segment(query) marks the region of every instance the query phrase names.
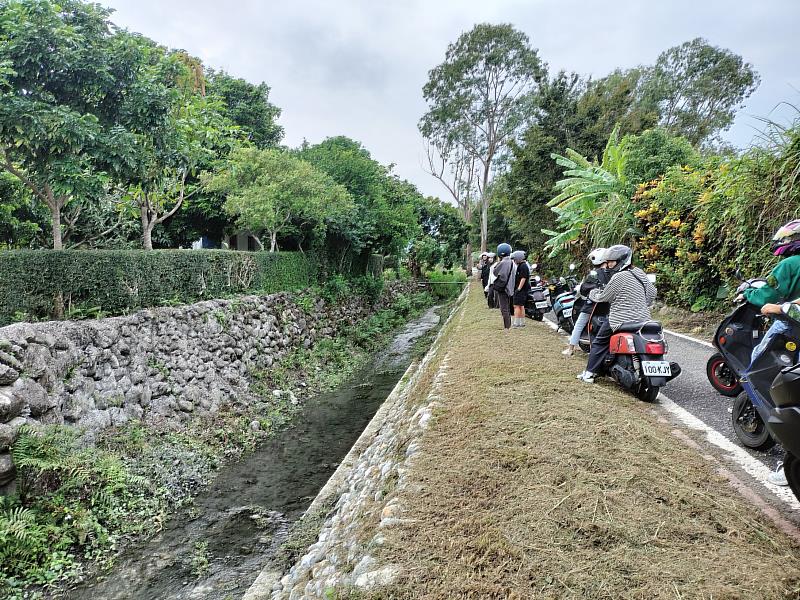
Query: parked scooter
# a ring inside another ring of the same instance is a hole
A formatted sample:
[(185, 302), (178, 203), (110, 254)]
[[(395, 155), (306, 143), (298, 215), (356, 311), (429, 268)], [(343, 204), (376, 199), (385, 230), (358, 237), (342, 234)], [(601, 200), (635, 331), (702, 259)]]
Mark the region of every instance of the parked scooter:
[(784, 473), (791, 489), (796, 497), (800, 500), (800, 364), (796, 364), (790, 367), (783, 368), (773, 381), (770, 390), (770, 402), (768, 409), (767, 427), (776, 440), (781, 443), (786, 452), (783, 465)]
[[(572, 332), (574, 326), (573, 315), (573, 309), (576, 298), (574, 287), (570, 285), (565, 277), (560, 277), (555, 283), (551, 283), (549, 287), (552, 305), (553, 310), (557, 319), (558, 328), (562, 329), (569, 334)], [(570, 265), (573, 270), (575, 265)]]
[[(750, 448), (765, 450), (773, 446), (775, 441), (765, 423), (769, 419), (770, 401), (770, 386), (782, 370), (796, 363), (800, 344), (800, 324), (792, 320), (786, 320), (792, 327), (788, 332), (774, 336), (764, 351), (753, 364), (749, 371), (745, 372), (750, 364), (753, 350), (763, 337), (766, 330), (766, 319), (755, 306), (743, 301), (719, 326), (713, 342), (728, 367), (735, 376), (742, 390), (735, 398), (732, 411), (732, 424), (735, 432), (742, 444)], [(763, 280), (752, 280), (740, 286), (740, 291), (746, 286), (758, 286), (766, 284)]]
[[(712, 386), (721, 394), (728, 397), (735, 397), (743, 392), (737, 372), (727, 361), (723, 353), (717, 352), (708, 359), (706, 367), (707, 377)], [(727, 352), (736, 354), (739, 358), (738, 364), (744, 363), (744, 367), (740, 367), (740, 371), (749, 364), (752, 350), (769, 327), (768, 319), (752, 306), (752, 320), (747, 329), (751, 337), (746, 340), (742, 339), (743, 344), (736, 348), (731, 347)], [(745, 281), (740, 285), (737, 294), (750, 287), (760, 288), (767, 284), (765, 279), (757, 278)], [(715, 347), (719, 348), (718, 340), (720, 336), (720, 326), (715, 334), (713, 342)], [(733, 316), (733, 312), (722, 322), (724, 323)], [(738, 319), (743, 319), (743, 313)]]
[(660, 388), (679, 375), (682, 368), (675, 362), (669, 362), (664, 359), (668, 351), (661, 324), (655, 321), (624, 323), (610, 339), (610, 352), (605, 362), (606, 373), (623, 387), (632, 392), (641, 400), (652, 403), (658, 395)]
[[(551, 307), (547, 297), (547, 287), (543, 282), (539, 274), (532, 277), (532, 284), (525, 305), (525, 313), (527, 317), (537, 321), (542, 321), (545, 314), (551, 310)], [(532, 270), (534, 270), (539, 266), (533, 263)]]

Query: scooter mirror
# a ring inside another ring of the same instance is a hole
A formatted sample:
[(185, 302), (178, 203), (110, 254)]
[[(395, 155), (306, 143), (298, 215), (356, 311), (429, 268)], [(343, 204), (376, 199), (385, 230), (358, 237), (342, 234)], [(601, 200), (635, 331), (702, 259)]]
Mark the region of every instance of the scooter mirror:
[(572, 262), (569, 266), (569, 270), (572, 271), (574, 271), (576, 269), (576, 265), (573, 263)]
[(656, 283), (656, 278), (657, 278), (656, 274), (650, 273), (652, 274), (647, 274), (647, 276), (648, 280), (652, 283)]
[(746, 279), (743, 274), (739, 268), (737, 268), (734, 273), (737, 279), (741, 281), (745, 281)]
[(533, 263), (531, 266), (532, 270), (536, 270), (538, 267), (538, 263)]
[(598, 275), (598, 271), (596, 270), (593, 270), (589, 272), (592, 277), (596, 277)]
[(534, 277), (534, 279), (537, 283), (541, 282), (541, 277), (537, 275), (537, 276)]

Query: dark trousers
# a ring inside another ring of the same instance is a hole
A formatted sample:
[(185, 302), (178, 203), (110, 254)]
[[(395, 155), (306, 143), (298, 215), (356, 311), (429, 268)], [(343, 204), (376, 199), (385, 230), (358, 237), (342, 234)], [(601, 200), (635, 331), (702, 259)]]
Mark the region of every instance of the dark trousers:
[(509, 329), (511, 326), (512, 298), (504, 290), (499, 292), (495, 292), (496, 296), (496, 300), (499, 305), (501, 312), (505, 329)]
[(599, 374), (602, 372), (605, 359), (609, 353), (609, 344), (613, 331), (606, 320), (602, 325), (597, 333), (593, 336), (586, 370), (594, 374)]

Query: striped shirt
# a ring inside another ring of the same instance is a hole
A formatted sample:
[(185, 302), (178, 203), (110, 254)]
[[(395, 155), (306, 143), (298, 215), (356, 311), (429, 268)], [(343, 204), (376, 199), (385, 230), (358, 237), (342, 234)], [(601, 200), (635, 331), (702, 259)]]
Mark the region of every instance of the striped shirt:
[(624, 323), (634, 321), (646, 321), (651, 319), (649, 307), (655, 300), (657, 292), (655, 287), (649, 280), (644, 272), (636, 266), (615, 273), (604, 288), (592, 290), (589, 294), (589, 298), (595, 302), (606, 302), (610, 303), (609, 325), (614, 330), (618, 329)]

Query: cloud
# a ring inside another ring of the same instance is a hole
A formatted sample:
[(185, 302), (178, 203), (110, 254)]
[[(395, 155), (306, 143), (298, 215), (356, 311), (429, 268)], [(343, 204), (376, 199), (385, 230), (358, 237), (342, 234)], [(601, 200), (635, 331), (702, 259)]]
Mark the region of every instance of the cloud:
[[(182, 48), (201, 57), (205, 63), (255, 82), (266, 81), (272, 89), (272, 99), (281, 109), (287, 144), (297, 145), (304, 139), (315, 142), (327, 136), (342, 134), (359, 139), (380, 162), (397, 164), (396, 171), (428, 193), (445, 197), (446, 193), (421, 167), (425, 152), (416, 124), (426, 108), (420, 92), (430, 69), (443, 60), (447, 45), (477, 22), (508, 22), (525, 31), (553, 72), (561, 69), (601, 77), (615, 68), (652, 63), (662, 50), (698, 36), (739, 53), (762, 74), (762, 86), (749, 100), (726, 137), (739, 147), (749, 144), (760, 122), (752, 117), (767, 115), (780, 101), (800, 101), (800, 77), (794, 61), (800, 48), (794, 31), (800, 19), (800, 3), (795, 0), (741, 3), (718, 0), (674, 0), (670, 2), (619, 0), (612, 5), (590, 0), (442, 0), (435, 2), (420, 0), (297, 0), (282, 3), (252, 0), (224, 3), (213, 0), (106, 0), (116, 10), (115, 22), (170, 46)], [(794, 115), (785, 106), (772, 115), (783, 120)]]

